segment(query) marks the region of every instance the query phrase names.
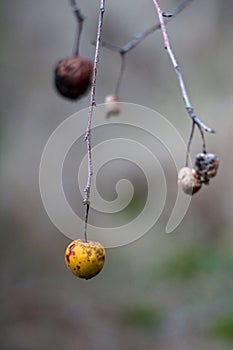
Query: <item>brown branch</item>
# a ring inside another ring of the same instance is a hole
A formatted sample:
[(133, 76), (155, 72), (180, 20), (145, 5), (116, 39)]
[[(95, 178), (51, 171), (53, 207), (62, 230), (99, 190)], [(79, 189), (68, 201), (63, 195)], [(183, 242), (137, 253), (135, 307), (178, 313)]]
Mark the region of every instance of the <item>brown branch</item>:
[[(106, 48), (112, 51), (119, 53), (121, 57), (121, 66), (120, 71), (115, 90), (115, 95), (118, 96), (122, 79), (126, 65), (126, 54), (130, 51), (132, 50), (139, 44), (148, 36), (157, 30), (161, 28), (161, 26), (159, 22), (158, 24), (154, 25), (140, 34), (135, 36), (133, 39), (124, 45), (120, 47), (104, 41), (101, 42), (101, 45)], [(173, 18), (183, 11), (193, 0), (185, 0), (175, 8), (172, 13), (166, 14), (168, 13), (163, 13), (163, 16), (166, 17), (165, 22), (167, 23)], [(95, 42), (92, 42), (93, 45), (95, 45)]]
[(79, 49), (81, 36), (83, 27), (83, 23), (85, 19), (85, 18), (81, 11), (76, 2), (76, 0), (70, 0), (70, 3), (77, 20), (78, 27), (77, 32), (77, 37), (76, 46), (74, 54), (76, 56), (80, 55), (79, 54)]
[(190, 102), (187, 91), (181, 71), (180, 67), (177, 60), (171, 47), (166, 28), (166, 26), (163, 14), (158, 2), (159, 1), (153, 0), (159, 19), (161, 29), (163, 37), (165, 49), (166, 49), (171, 60), (173, 66), (177, 75), (181, 91), (182, 96), (185, 104), (186, 109), (189, 115), (193, 122), (198, 128), (201, 134), (203, 145), (203, 152), (206, 152), (206, 147), (205, 143), (204, 132), (214, 133), (214, 130), (205, 125), (199, 118), (195, 115), (194, 110)]
[(100, 5), (97, 35), (95, 53), (94, 61), (93, 74), (91, 92), (90, 97), (90, 101), (87, 126), (85, 137), (85, 140), (87, 144), (88, 168), (88, 173), (87, 184), (85, 190), (85, 196), (84, 203), (86, 206), (85, 225), (84, 234), (84, 238), (87, 242), (87, 231), (88, 217), (90, 205), (90, 194), (92, 177), (93, 173), (92, 158), (91, 133), (91, 126), (94, 106), (96, 105), (95, 98), (96, 85), (97, 71), (99, 59), (99, 54), (101, 42), (103, 23), (103, 17), (105, 9), (105, 0), (100, 0)]
[[(159, 23), (157, 24), (152, 26), (143, 32), (137, 35), (130, 41), (124, 45), (120, 47), (111, 44), (107, 42), (103, 41), (101, 45), (113, 51), (118, 52), (122, 54), (126, 54), (127, 53), (133, 49), (139, 44), (148, 36), (153, 33), (157, 30), (161, 28), (161, 24)], [(166, 17), (164, 21), (167, 23), (169, 22), (175, 17), (183, 11), (193, 0), (185, 0), (175, 8), (172, 12), (173, 13), (166, 14), (168, 13), (163, 12), (163, 16)], [(94, 43), (92, 42), (92, 44), (96, 44)]]

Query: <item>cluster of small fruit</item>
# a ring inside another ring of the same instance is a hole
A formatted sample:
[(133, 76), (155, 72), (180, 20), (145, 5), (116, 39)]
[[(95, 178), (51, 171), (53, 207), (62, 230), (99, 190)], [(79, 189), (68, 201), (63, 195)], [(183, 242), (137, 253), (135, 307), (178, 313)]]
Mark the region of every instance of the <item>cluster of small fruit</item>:
[(208, 185), (211, 178), (215, 177), (217, 173), (219, 166), (219, 158), (215, 154), (209, 153), (198, 153), (195, 158), (195, 164), (194, 168), (185, 167), (181, 169), (178, 174), (178, 183), (186, 194), (192, 195), (199, 191), (203, 184)]

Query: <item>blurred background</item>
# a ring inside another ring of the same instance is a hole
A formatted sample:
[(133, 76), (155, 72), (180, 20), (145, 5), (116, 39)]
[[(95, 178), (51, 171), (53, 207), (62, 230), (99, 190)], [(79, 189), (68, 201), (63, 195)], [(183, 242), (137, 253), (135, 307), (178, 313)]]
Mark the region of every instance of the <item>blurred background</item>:
[[(0, 350), (74, 349), (81, 350), (119, 349), (222, 350), (233, 349), (233, 241), (232, 237), (233, 217), (233, 155), (232, 151), (233, 71), (232, 67), (233, 47), (233, 1), (196, 0), (168, 25), (171, 42), (180, 63), (196, 113), (207, 124), (217, 131), (216, 135), (207, 135), (208, 150), (219, 155), (221, 164), (218, 176), (192, 200), (188, 213), (173, 234), (165, 236), (163, 221), (142, 238), (129, 245), (107, 250), (107, 261), (101, 274), (89, 281), (78, 280), (67, 269), (64, 262), (64, 250), (70, 240), (62, 235), (51, 223), (43, 207), (39, 191), (38, 178), (40, 158), (48, 137), (63, 120), (78, 110), (88, 106), (89, 96), (76, 103), (71, 103), (57, 95), (53, 87), (53, 71), (55, 62), (73, 53), (76, 24), (68, 0), (30, 1), (0, 0), (1, 72), (1, 127), (0, 131), (1, 163), (1, 192), (0, 211), (1, 229), (0, 260)], [(175, 75), (163, 46), (161, 34), (158, 30), (127, 55), (127, 65), (119, 96), (122, 101), (135, 103), (155, 109), (173, 123), (186, 141), (190, 131), (190, 122), (185, 111)], [(107, 1), (104, 28), (104, 39), (116, 45), (123, 45), (134, 36), (158, 22), (152, 1), (139, 0), (129, 1)], [(102, 48), (98, 76), (96, 103), (103, 102), (105, 95), (113, 92), (120, 67), (120, 55)], [(86, 18), (81, 45), (81, 54), (92, 59), (95, 51), (90, 41), (95, 40), (99, 1), (79, 0), (79, 4)], [(180, 2), (173, 0), (161, 2), (162, 9), (169, 12)], [(170, 162), (163, 164), (167, 171), (168, 188), (174, 187), (175, 176), (169, 176)], [(192, 146), (192, 157), (200, 150), (200, 141), (198, 133)]]

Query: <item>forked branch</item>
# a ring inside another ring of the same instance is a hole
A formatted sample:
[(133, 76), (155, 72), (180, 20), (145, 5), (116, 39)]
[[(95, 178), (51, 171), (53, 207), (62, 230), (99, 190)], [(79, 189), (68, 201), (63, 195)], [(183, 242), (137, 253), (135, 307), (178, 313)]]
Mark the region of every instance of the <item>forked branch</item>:
[(202, 144), (203, 153), (206, 153), (206, 147), (204, 135), (204, 132), (214, 133), (214, 130), (209, 127), (205, 124), (195, 115), (194, 110), (190, 102), (189, 98), (180, 67), (172, 49), (167, 32), (166, 25), (164, 17), (164, 13), (161, 9), (157, 0), (153, 0), (158, 16), (163, 37), (164, 42), (164, 46), (167, 51), (173, 66), (177, 75), (181, 91), (182, 96), (185, 104), (186, 109), (189, 115), (193, 122), (192, 128), (188, 145), (188, 150), (189, 150), (193, 135), (194, 131), (194, 127), (197, 126), (200, 132), (202, 140), (203, 146)]
[[(123, 75), (126, 65), (126, 54), (130, 52), (132, 50), (151, 34), (155, 32), (157, 30), (161, 28), (161, 24), (160, 22), (152, 26), (143, 32), (137, 35), (131, 40), (122, 46), (120, 47), (104, 41), (102, 41), (101, 45), (106, 48), (112, 51), (119, 53), (121, 57), (121, 67), (118, 79), (117, 81), (115, 94), (119, 96), (119, 92), (122, 79)], [(174, 9), (171, 13), (167, 13), (163, 12), (164, 22), (165, 23), (167, 24), (169, 22), (173, 19), (185, 9), (193, 0), (184, 0), (176, 7)], [(92, 42), (92, 44), (96, 45), (96, 42)]]
[[(157, 30), (161, 28), (161, 24), (159, 23), (152, 26), (143, 32), (137, 35), (131, 40), (124, 45), (120, 47), (104, 41), (102, 42), (102, 46), (103, 46), (113, 51), (118, 52), (122, 54), (125, 54), (132, 50), (151, 34), (155, 32)], [(175, 8), (172, 12), (168, 14), (164, 12), (163, 14), (165, 23), (168, 23), (184, 10), (193, 0), (185, 0)]]

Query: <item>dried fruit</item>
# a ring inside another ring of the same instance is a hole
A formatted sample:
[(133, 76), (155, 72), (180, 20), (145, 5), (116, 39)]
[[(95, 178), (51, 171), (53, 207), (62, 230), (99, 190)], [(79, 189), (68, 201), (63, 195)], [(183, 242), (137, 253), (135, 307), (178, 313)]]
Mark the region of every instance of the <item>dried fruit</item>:
[(215, 154), (207, 153), (208, 154), (202, 153), (200, 153), (196, 155), (195, 160), (195, 169), (198, 175), (203, 183), (208, 184), (210, 179), (215, 176), (216, 176), (218, 170), (219, 164), (219, 159)]
[(105, 104), (106, 116), (109, 117), (113, 115), (116, 115), (120, 113), (121, 111), (121, 106), (119, 101), (116, 95), (112, 94), (114, 95), (107, 95), (105, 98)]
[(79, 98), (85, 94), (88, 90), (91, 84), (91, 80), (93, 71), (93, 66), (92, 62), (88, 59), (80, 56), (75, 56), (60, 60), (57, 64), (55, 68), (55, 74), (54, 79), (55, 85), (59, 93), (63, 96), (70, 99), (75, 100)]
[(87, 241), (87, 242), (83, 240), (79, 239), (70, 243), (66, 249), (65, 254), (65, 260), (68, 267), (74, 275), (85, 279), (89, 279), (95, 276), (102, 270), (105, 260), (105, 250), (103, 246), (99, 242)]
[(188, 167), (181, 168), (178, 174), (178, 183), (181, 187), (183, 191), (187, 194), (193, 195), (194, 194), (198, 191), (199, 191), (202, 186), (201, 180), (195, 170)]

